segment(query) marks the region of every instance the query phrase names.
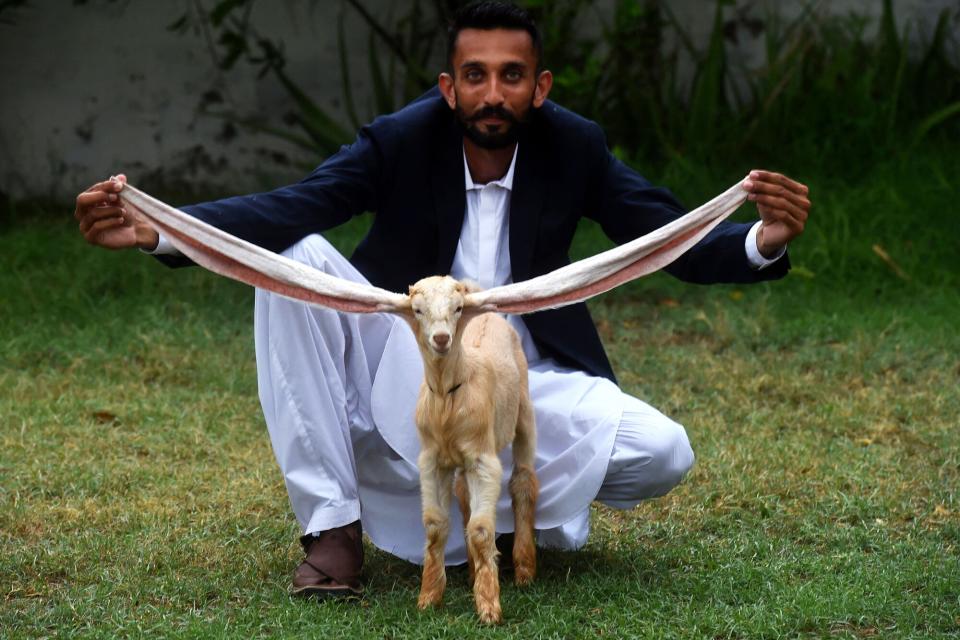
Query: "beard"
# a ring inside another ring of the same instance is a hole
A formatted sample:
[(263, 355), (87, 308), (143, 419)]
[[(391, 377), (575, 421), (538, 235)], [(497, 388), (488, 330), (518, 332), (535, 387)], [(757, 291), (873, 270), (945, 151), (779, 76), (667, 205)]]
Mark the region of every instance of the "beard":
[[(517, 116), (509, 112), (502, 106), (488, 106), (480, 109), (472, 115), (468, 115), (458, 102), (455, 111), (459, 125), (464, 135), (479, 147), (491, 150), (501, 149), (511, 146), (517, 142), (524, 127), (528, 121), (532, 106), (532, 99), (531, 104), (521, 115)], [(478, 121), (490, 117), (496, 117), (503, 120), (503, 124), (483, 130)]]

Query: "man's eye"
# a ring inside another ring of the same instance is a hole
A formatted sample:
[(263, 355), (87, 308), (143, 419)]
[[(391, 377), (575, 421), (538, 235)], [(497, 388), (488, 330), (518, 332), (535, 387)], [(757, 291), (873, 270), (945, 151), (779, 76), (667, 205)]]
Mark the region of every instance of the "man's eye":
[(482, 79), (482, 73), (478, 71), (474, 70), (475, 71), (469, 71), (465, 74), (468, 81), (477, 81)]
[(508, 71), (505, 75), (507, 80), (513, 82), (518, 81), (522, 78), (522, 74), (518, 71)]

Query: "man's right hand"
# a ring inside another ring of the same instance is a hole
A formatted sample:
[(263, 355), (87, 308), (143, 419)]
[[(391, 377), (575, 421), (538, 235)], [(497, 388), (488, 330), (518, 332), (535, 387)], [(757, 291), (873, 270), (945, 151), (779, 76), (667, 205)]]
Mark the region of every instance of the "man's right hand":
[(159, 236), (141, 212), (129, 203), (121, 201), (119, 194), (127, 178), (121, 174), (106, 181), (98, 183), (78, 195), (76, 202), (75, 217), (79, 224), (80, 231), (88, 243), (110, 249), (139, 248), (150, 251), (157, 247)]

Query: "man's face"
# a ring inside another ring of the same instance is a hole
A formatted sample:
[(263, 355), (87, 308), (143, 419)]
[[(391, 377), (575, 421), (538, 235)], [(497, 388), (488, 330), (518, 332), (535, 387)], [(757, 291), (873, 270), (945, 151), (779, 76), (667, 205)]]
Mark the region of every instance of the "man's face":
[(450, 107), (454, 109), (467, 137), (480, 147), (490, 149), (504, 148), (516, 142), (521, 124), (529, 118), (531, 108), (541, 106), (546, 97), (551, 79), (549, 72), (537, 73), (537, 59), (531, 36), (526, 31), (509, 29), (465, 29), (458, 34), (452, 62), (453, 75), (445, 73), (440, 75), (440, 88)]

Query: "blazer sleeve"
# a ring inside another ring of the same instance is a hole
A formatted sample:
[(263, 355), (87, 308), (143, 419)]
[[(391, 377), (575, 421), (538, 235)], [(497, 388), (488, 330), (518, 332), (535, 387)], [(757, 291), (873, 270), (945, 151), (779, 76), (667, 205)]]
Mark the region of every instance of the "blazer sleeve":
[[(600, 142), (592, 145), (600, 160), (597, 164), (599, 170), (596, 181), (599, 205), (587, 215), (598, 222), (608, 237), (618, 244), (622, 244), (654, 230), (687, 213), (687, 208), (683, 207), (669, 190), (653, 185), (614, 156), (608, 149), (598, 128), (594, 138), (599, 134)], [(665, 268), (667, 272), (683, 281), (700, 284), (723, 283), (746, 283), (781, 278), (790, 269), (787, 255), (763, 270), (754, 269), (746, 257), (745, 242), (752, 223), (736, 223), (724, 221), (687, 252)]]
[[(376, 137), (368, 126), (359, 132), (356, 142), (343, 147), (300, 182), (268, 192), (233, 197), (180, 208), (185, 212), (233, 235), (275, 252), (280, 252), (306, 236), (338, 226), (356, 215), (377, 209), (379, 188), (384, 170), (384, 156)], [(186, 257), (177, 255), (157, 255), (160, 261), (172, 268), (195, 264)]]

